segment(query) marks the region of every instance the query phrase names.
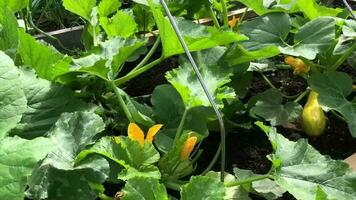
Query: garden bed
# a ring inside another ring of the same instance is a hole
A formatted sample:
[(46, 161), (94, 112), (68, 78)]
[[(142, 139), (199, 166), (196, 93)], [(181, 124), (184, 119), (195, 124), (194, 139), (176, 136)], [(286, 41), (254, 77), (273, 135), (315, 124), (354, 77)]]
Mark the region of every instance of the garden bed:
[[(128, 200), (144, 199), (153, 200), (180, 199), (184, 200), (225, 199), (277, 199), (281, 200), (298, 199), (337, 199), (354, 200), (356, 192), (356, 173), (352, 170), (356, 148), (356, 69), (354, 63), (356, 59), (356, 22), (342, 4), (335, 2), (306, 1), (302, 0), (288, 2), (239, 0), (246, 8), (228, 12), (236, 7), (235, 3), (227, 1), (169, 1), (168, 8), (176, 18), (171, 18), (166, 7), (151, 0), (146, 1), (120, 2), (116, 0), (89, 1), (63, 0), (63, 7), (81, 22), (79, 26), (32, 36), (33, 30), (19, 28), (15, 18), (33, 10), (23, 3), (0, 4), (0, 129), (0, 199), (13, 200), (23, 199)], [(191, 53), (199, 71), (192, 69), (192, 61), (187, 58)], [(178, 31), (183, 35), (184, 43), (177, 38)], [(185, 43), (189, 51), (182, 48)]]

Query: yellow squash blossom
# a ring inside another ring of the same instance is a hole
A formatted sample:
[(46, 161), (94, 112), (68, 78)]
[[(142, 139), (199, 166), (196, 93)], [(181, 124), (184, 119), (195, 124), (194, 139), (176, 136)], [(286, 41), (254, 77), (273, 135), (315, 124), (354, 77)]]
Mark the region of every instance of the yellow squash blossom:
[(144, 142), (152, 142), (155, 135), (161, 128), (164, 125), (160, 124), (157, 124), (153, 126), (149, 129), (145, 139), (144, 133), (140, 127), (136, 124), (134, 123), (130, 123), (128, 127), (128, 136), (130, 139), (138, 141), (141, 145), (144, 145)]
[(310, 71), (310, 67), (301, 60), (301, 59), (293, 57), (294, 56), (287, 56), (285, 59), (285, 63), (293, 67), (294, 69), (294, 74), (308, 73)]
[(188, 160), (189, 157), (195, 146), (197, 142), (197, 137), (195, 136), (189, 136), (187, 140), (185, 142), (182, 149), (180, 158), (182, 161), (187, 160)]
[(230, 20), (228, 22), (229, 27), (231, 28), (235, 27), (238, 22), (239, 22), (239, 18), (236, 18), (234, 15), (233, 18)]

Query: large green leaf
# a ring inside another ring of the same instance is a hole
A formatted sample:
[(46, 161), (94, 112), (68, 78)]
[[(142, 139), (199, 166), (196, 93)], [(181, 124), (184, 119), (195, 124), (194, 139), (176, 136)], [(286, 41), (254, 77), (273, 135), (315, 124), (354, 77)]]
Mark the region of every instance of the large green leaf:
[(94, 185), (101, 184), (107, 177), (109, 166), (108, 162), (104, 158), (97, 156), (92, 156), (84, 160), (77, 164), (74, 163), (76, 155), (88, 145), (94, 142), (93, 136), (104, 130), (104, 122), (99, 116), (91, 112), (77, 112), (73, 113), (63, 113), (52, 129), (49, 131), (48, 136), (56, 148), (44, 159), (34, 171), (29, 182), (29, 187), (27, 194), (29, 198), (38, 199), (71, 199), (75, 200), (96, 199), (98, 194), (90, 188)]
[(96, 0), (63, 0), (63, 6), (68, 10), (80, 16), (89, 21), (90, 22), (92, 9), (96, 6)]
[(16, 136), (17, 137), (8, 137), (0, 141), (0, 199), (13, 200), (23, 200), (26, 187), (27, 179), (30, 176), (33, 169), (36, 165), (38, 161), (45, 157), (54, 147), (54, 146), (50, 139), (44, 138), (37, 138), (32, 140), (28, 140), (22, 139)]
[(134, 35), (137, 30), (137, 25), (132, 14), (132, 13), (120, 10), (111, 18), (104, 17), (100, 18), (100, 24), (103, 28), (108, 36), (109, 38), (117, 36), (124, 38), (127, 38), (133, 35)]
[[(197, 51), (210, 48), (221, 45), (225, 45), (234, 42), (240, 41), (246, 39), (246, 37), (238, 34), (231, 31), (221, 31), (213, 27), (205, 26), (196, 24), (190, 21), (179, 18), (176, 19), (177, 24), (190, 51)], [(159, 30), (162, 42), (164, 56), (168, 57), (174, 55), (183, 53), (184, 51), (168, 19), (165, 18), (161, 10), (161, 6), (154, 3), (150, 0), (149, 3)]]
[[(223, 107), (223, 99), (233, 99), (235, 96), (233, 89), (224, 85), (230, 82), (231, 70), (225, 66), (221, 66), (218, 62), (225, 52), (226, 48), (221, 47), (217, 47), (212, 49), (197, 52), (193, 54), (198, 65), (204, 80), (210, 93), (214, 98), (219, 107)], [(190, 63), (186, 57), (181, 57), (181, 66), (177, 69), (175, 69), (167, 73), (166, 77), (169, 82), (173, 85), (180, 94), (183, 100), (184, 104), (187, 109), (200, 106), (205, 106), (209, 108), (210, 104), (198, 79), (194, 72)]]
[(111, 137), (104, 137), (97, 142), (91, 147), (80, 152), (76, 158), (76, 163), (78, 163), (84, 159), (91, 154), (96, 154), (101, 155), (115, 162), (120, 165), (125, 169), (135, 168), (138, 171), (145, 170), (147, 166), (150, 166), (158, 161), (160, 157), (159, 154), (151, 143), (145, 143), (144, 147), (137, 142), (125, 137), (121, 137), (115, 139)]
[(100, 47), (100, 53), (96, 54), (91, 54), (85, 57), (74, 59), (70, 71), (73, 72), (83, 72), (91, 74), (99, 77), (105, 80), (113, 80), (116, 76), (122, 64), (126, 61), (136, 52), (144, 45), (146, 44), (146, 40), (142, 39), (124, 39), (119, 37), (115, 37), (103, 42), (99, 43)]
[(290, 141), (281, 135), (277, 133), (275, 128), (268, 127), (259, 122), (257, 124), (268, 136), (273, 148), (273, 154), (269, 155), (269, 159), (273, 162), (273, 169), (271, 174), (278, 185), (286, 190), (298, 199), (309, 200), (314, 200), (319, 192), (320, 187), (327, 195), (331, 199), (356, 200), (356, 174), (344, 161), (334, 160), (327, 156), (323, 156), (303, 139), (296, 142)]
[(335, 35), (335, 19), (328, 17), (320, 17), (316, 19), (307, 23), (300, 28), (294, 37), (294, 45), (286, 47), (279, 47), (282, 53), (291, 55), (296, 56), (301, 56), (311, 60), (315, 59), (316, 55), (326, 50), (331, 47), (334, 43)]
[(2, 139), (7, 133), (9, 131), (16, 126), (16, 125), (21, 119), (22, 115), (26, 109), (26, 103), (27, 103), (25, 95), (21, 87), (21, 83), (20, 74), (19, 70), (16, 68), (12, 60), (4, 53), (0, 50), (0, 117), (1, 115), (0, 122), (0, 139)]
[(14, 129), (9, 133), (12, 135), (18, 135), (24, 138), (28, 138), (29, 139), (44, 135), (54, 124), (62, 113), (89, 109), (91, 106), (75, 98), (74, 93), (69, 89), (59, 85), (37, 77), (32, 71), (22, 70), (21, 77), (18, 81), (21, 85), (27, 100), (27, 105), (21, 119)]
[(285, 46), (285, 41), (291, 29), (290, 19), (288, 15), (284, 13), (269, 13), (248, 22), (244, 23), (240, 26), (240, 32), (250, 38), (249, 40), (240, 42), (238, 45), (234, 45), (227, 53), (226, 57), (230, 65), (239, 64), (247, 62), (254, 60), (272, 57), (278, 55), (280, 52), (278, 48), (280, 46)]
[(264, 118), (265, 120), (270, 121), (273, 126), (286, 124), (288, 122), (293, 122), (299, 118), (302, 110), (302, 106), (297, 103), (293, 102), (288, 102), (285, 104), (283, 104), (283, 98), (280, 92), (276, 89), (270, 89), (265, 92), (260, 94), (252, 99), (256, 102), (255, 106), (250, 109), (250, 114), (260, 116)]
[(49, 80), (54, 80), (58, 76), (65, 73), (69, 70), (69, 65), (71, 61), (71, 58), (63, 55), (53, 48), (48, 45), (35, 40), (32, 36), (26, 33), (22, 29), (19, 32), (19, 41), (20, 41), (18, 50), (23, 62), (23, 64), (34, 69), (39, 77)]
[(223, 183), (221, 182), (216, 178), (209, 177), (205, 176), (192, 176), (190, 179), (189, 183), (185, 184), (181, 189), (181, 199), (184, 200), (220, 200), (224, 199), (225, 192), (225, 188)]
[(251, 21), (245, 23), (241, 25), (240, 29), (241, 33), (245, 34), (249, 39), (249, 40), (241, 42), (241, 45), (246, 49), (250, 51), (255, 51), (266, 47), (275, 46), (283, 46), (284, 41), (287, 37), (289, 33), (291, 28), (290, 19), (288, 15), (284, 13), (269, 13), (269, 14), (261, 16)]
[(353, 137), (356, 137), (356, 98), (351, 101), (347, 100), (347, 97), (351, 94), (353, 81), (347, 74), (340, 72), (331, 71), (323, 74), (316, 74), (311, 76), (308, 80), (309, 85), (319, 94), (318, 99), (318, 103), (325, 108), (335, 110), (340, 113), (341, 113), (347, 122), (351, 133)]
[(159, 184), (159, 180), (150, 178), (145, 178), (141, 177), (139, 178), (135, 178), (128, 180), (123, 189), (123, 195), (122, 200), (168, 200), (168, 197), (166, 189), (164, 185), (160, 183)]
[(11, 13), (7, 7), (1, 6), (1, 2), (0, 4), (0, 50), (5, 52), (7, 54), (12, 57), (15, 55), (18, 45), (18, 33), (17, 29), (18, 27), (16, 18), (13, 13)]

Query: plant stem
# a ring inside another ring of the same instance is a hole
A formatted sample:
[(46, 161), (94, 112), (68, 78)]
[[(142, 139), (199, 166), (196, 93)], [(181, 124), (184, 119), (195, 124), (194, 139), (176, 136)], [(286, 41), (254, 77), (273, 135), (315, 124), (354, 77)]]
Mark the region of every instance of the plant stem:
[(114, 81), (115, 85), (120, 85), (124, 83), (125, 83), (133, 78), (134, 78), (145, 72), (150, 69), (162, 62), (164, 60), (164, 56), (162, 55), (161, 57), (142, 67), (136, 70), (132, 71), (126, 75), (122, 77), (115, 80)]
[(176, 191), (180, 191), (180, 189), (181, 185), (172, 181), (168, 181), (163, 184), (168, 188)]
[(160, 37), (158, 37), (150, 50), (143, 59), (132, 71), (134, 71), (138, 69), (139, 68), (140, 68), (146, 64), (155, 52), (157, 49), (161, 41)]
[(213, 21), (215, 28), (219, 29), (220, 27), (219, 23), (213, 10), (211, 6), (209, 6), (208, 10), (211, 18)]
[(222, 149), (222, 145), (221, 142), (213, 158), (206, 169), (201, 173), (201, 175), (205, 175), (206, 174), (210, 171), (211, 171), (211, 170), (216, 163), (218, 159)]
[(226, 0), (220, 0), (222, 7), (223, 21), (225, 26), (228, 26), (228, 14), (227, 7), (225, 1)]
[(356, 42), (355, 42), (350, 49), (345, 52), (338, 60), (335, 64), (331, 66), (330, 70), (332, 71), (336, 71), (345, 61), (354, 51), (356, 48)]
[(247, 7), (245, 8), (247, 9), (245, 9), (243, 14), (240, 19), (240, 25), (242, 23), (245, 18), (246, 15), (248, 10), (250, 9)]
[(277, 89), (269, 79), (262, 73), (260, 73), (263, 78), (271, 88), (276, 89)]
[(119, 90), (112, 80), (110, 83), (109, 81), (109, 83), (113, 90), (121, 107), (123, 110), (127, 118), (130, 122), (134, 122), (134, 121), (131, 114), (128, 109), (128, 108), (121, 95)]
[(179, 140), (180, 137), (183, 130), (184, 124), (188, 113), (188, 109), (185, 109), (182, 116), (181, 120), (178, 127), (174, 138), (173, 145), (176, 145)]
[(227, 187), (232, 187), (241, 185), (257, 181), (269, 178), (273, 178), (269, 175), (271, 174), (267, 174), (265, 175), (261, 175), (253, 177), (239, 181), (226, 183), (224, 184), (226, 188)]
[(310, 90), (308, 89), (307, 89), (299, 95), (294, 101), (296, 103), (297, 103), (302, 99), (308, 94)]

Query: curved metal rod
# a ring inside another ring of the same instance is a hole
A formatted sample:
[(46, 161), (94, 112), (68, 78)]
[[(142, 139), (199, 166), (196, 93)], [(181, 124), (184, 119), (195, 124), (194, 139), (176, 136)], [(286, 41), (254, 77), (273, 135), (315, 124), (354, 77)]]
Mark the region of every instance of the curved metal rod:
[(353, 12), (353, 10), (347, 1), (348, 0), (343, 0), (343, 2), (347, 9), (350, 13), (354, 19), (355, 20), (356, 20), (356, 16)]
[(222, 116), (218, 108), (218, 107), (214, 101), (214, 99), (210, 93), (198, 68), (197, 65), (190, 52), (174, 19), (167, 5), (164, 0), (160, 0), (161, 3), (178, 38), (191, 64), (206, 95), (216, 115), (219, 122), (220, 127), (221, 141), (222, 148), (221, 155), (221, 171), (220, 178), (221, 182), (224, 182), (225, 166), (225, 160), (226, 154), (225, 145), (226, 141), (225, 136), (225, 128)]

